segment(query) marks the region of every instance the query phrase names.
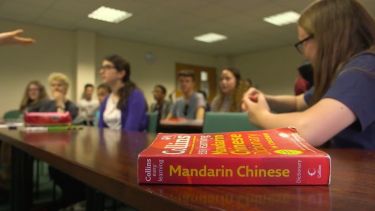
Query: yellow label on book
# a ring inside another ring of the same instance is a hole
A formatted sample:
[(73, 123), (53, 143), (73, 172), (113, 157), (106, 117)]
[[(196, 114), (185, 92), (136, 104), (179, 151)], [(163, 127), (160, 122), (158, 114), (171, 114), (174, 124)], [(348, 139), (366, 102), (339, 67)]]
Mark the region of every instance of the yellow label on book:
[(278, 154), (287, 155), (298, 155), (303, 153), (303, 152), (299, 150), (294, 150), (283, 149), (279, 150), (275, 150), (274, 152)]

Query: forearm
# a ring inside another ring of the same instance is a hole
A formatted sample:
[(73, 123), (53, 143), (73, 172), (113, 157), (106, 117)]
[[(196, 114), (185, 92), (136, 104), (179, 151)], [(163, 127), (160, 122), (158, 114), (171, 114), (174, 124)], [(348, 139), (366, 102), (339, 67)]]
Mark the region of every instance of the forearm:
[(330, 137), (327, 137), (323, 134), (319, 134), (318, 131), (323, 130), (322, 125), (311, 125), (311, 121), (309, 121), (308, 113), (302, 112), (296, 112), (280, 114), (276, 114), (264, 111), (259, 113), (250, 120), (255, 124), (263, 128), (268, 129), (287, 127), (291, 127), (296, 128), (299, 134), (311, 144), (314, 146), (319, 146), (325, 143)]
[(205, 111), (204, 107), (199, 107), (201, 108), (198, 108), (196, 115), (196, 120), (203, 120), (204, 118)]
[(279, 113), (290, 112), (305, 110), (306, 106), (304, 102), (303, 95), (296, 96), (290, 95), (277, 95), (279, 96), (273, 95), (265, 95), (267, 102), (272, 110)]

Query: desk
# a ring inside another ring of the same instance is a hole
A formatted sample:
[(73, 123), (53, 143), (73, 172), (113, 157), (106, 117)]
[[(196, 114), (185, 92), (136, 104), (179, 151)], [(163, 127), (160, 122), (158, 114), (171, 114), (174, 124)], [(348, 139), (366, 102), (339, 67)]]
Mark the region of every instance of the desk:
[(158, 132), (169, 133), (200, 133), (202, 132), (203, 124), (203, 120), (191, 120), (183, 119), (179, 120), (178, 119), (174, 120), (161, 120), (158, 128)]
[[(80, 131), (50, 134), (25, 134), (19, 131), (9, 131), (5, 129), (0, 129), (0, 139), (12, 145), (15, 152), (23, 159), (18, 159), (28, 165), (29, 158), (33, 157), (45, 161), (60, 170), (82, 181), (91, 187), (125, 203), (143, 210), (305, 210), (375, 210), (375, 151), (366, 151), (345, 149), (325, 150), (332, 156), (332, 184), (328, 186), (195, 186), (161, 185), (137, 185), (137, 154), (152, 141), (153, 137), (144, 133), (125, 133), (121, 134), (115, 131), (86, 128)], [(31, 190), (23, 190), (23, 194), (14, 197), (22, 200), (22, 197), (30, 196)], [(19, 210), (27, 210), (29, 207), (22, 207), (12, 204)], [(20, 182), (29, 180), (25, 177), (14, 179)], [(26, 186), (17, 188), (27, 189), (31, 187), (26, 182)], [(21, 164), (17, 161), (16, 166)]]

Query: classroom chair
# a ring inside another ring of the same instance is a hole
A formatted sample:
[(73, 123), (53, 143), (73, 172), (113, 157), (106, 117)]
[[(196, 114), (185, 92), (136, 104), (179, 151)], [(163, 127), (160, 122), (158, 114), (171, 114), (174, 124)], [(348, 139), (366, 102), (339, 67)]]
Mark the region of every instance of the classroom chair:
[(248, 118), (247, 113), (243, 112), (206, 112), (204, 121), (203, 130), (204, 133), (223, 132), (246, 131), (260, 130), (260, 128), (256, 126), (249, 122)]
[(3, 120), (6, 121), (12, 121), (19, 120), (20, 116), (21, 118), (22, 112), (18, 110), (11, 110), (6, 112), (5, 112), (3, 116)]
[(155, 133), (157, 132), (158, 122), (159, 121), (158, 117), (158, 113), (157, 111), (155, 112), (151, 112), (147, 113), (148, 117), (148, 125), (147, 132), (151, 133)]

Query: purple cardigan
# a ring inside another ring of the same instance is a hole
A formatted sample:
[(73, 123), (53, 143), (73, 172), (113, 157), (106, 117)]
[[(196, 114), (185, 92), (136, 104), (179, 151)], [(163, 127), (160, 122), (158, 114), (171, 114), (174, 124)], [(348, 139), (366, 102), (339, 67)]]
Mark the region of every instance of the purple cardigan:
[[(123, 131), (142, 131), (146, 130), (148, 122), (147, 111), (147, 107), (145, 98), (143, 94), (140, 90), (136, 89), (129, 95), (126, 108), (125, 105), (121, 110), (121, 127)], [(99, 120), (98, 124), (99, 128), (104, 128), (108, 127), (104, 121), (103, 115), (106, 108), (108, 97), (101, 103), (100, 109)]]

